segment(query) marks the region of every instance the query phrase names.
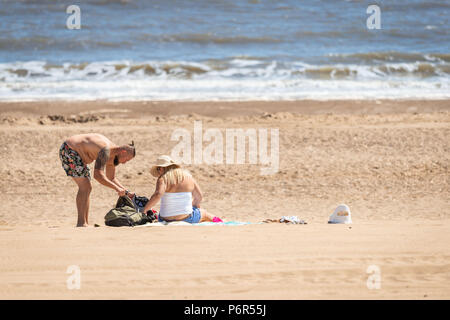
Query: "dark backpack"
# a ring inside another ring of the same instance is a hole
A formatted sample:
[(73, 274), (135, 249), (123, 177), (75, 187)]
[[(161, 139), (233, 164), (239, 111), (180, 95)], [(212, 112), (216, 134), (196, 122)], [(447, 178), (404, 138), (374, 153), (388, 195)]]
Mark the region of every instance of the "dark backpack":
[[(111, 209), (105, 216), (105, 224), (108, 226), (118, 227), (125, 226), (129, 226), (142, 225), (147, 223), (151, 223), (157, 219), (156, 212), (152, 210), (151, 212), (150, 209), (147, 213), (139, 212), (142, 207), (136, 204), (136, 202), (127, 196), (121, 196), (117, 201), (115, 208)], [(148, 199), (144, 197), (138, 197), (140, 200), (140, 204), (143, 202), (148, 202)]]

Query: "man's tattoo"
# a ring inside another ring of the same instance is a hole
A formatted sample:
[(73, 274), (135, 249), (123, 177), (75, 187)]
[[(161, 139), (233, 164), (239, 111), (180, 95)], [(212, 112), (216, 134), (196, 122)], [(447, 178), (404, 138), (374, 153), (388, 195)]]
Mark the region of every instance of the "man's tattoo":
[(95, 164), (95, 169), (103, 170), (110, 156), (110, 151), (109, 147), (104, 147), (99, 151)]

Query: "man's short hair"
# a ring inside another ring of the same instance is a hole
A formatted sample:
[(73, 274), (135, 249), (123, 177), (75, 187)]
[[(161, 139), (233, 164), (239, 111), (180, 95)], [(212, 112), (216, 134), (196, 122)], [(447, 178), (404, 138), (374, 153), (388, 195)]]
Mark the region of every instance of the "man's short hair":
[(133, 139), (131, 144), (128, 145), (132, 148), (133, 152), (133, 156), (134, 158), (136, 154), (136, 150), (134, 145), (134, 141)]
[(133, 140), (131, 144), (121, 146), (122, 151), (123, 150), (126, 150), (129, 154), (133, 154), (133, 156), (134, 158), (136, 154), (136, 150), (134, 145), (134, 141)]

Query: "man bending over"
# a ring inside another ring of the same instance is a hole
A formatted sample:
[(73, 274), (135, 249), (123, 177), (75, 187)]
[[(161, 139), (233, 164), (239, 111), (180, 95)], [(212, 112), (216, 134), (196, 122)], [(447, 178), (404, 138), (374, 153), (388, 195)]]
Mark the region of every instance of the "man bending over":
[(78, 218), (77, 227), (88, 227), (88, 218), (91, 187), (90, 169), (86, 166), (95, 160), (94, 178), (101, 184), (115, 190), (119, 196), (128, 195), (133, 196), (118, 180), (115, 176), (115, 170), (117, 165), (121, 163), (125, 163), (135, 157), (135, 151), (134, 142), (130, 145), (117, 146), (104, 136), (100, 134), (91, 133), (75, 135), (67, 139), (61, 146), (59, 152), (59, 156), (66, 174), (71, 177), (78, 186), (78, 192), (76, 198), (76, 202), (78, 213)]

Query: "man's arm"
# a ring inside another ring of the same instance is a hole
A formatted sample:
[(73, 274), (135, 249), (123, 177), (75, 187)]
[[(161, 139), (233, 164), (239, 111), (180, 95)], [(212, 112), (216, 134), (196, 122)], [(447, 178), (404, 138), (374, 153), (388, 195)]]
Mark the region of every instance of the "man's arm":
[(119, 195), (123, 195), (125, 191), (126, 190), (122, 187), (109, 180), (104, 171), (106, 164), (110, 157), (110, 150), (108, 146), (106, 146), (99, 151), (97, 158), (95, 162), (94, 177), (99, 183), (105, 186), (109, 187), (113, 189), (119, 193)]
[[(127, 190), (127, 188), (123, 186), (115, 176), (115, 172), (116, 168), (114, 165), (115, 164), (106, 164), (105, 173), (106, 171), (106, 177), (112, 182), (121, 188), (125, 190)], [(134, 194), (133, 192), (128, 192), (129, 197), (131, 198), (135, 195)]]
[(146, 212), (149, 210), (158, 203), (165, 192), (166, 186), (163, 179), (161, 178), (160, 177), (157, 181), (156, 187), (155, 191), (145, 206), (143, 211)]
[(119, 181), (115, 176), (115, 168), (114, 164), (107, 164), (105, 169), (107, 178), (115, 184), (120, 187), (124, 189), (126, 189)]

